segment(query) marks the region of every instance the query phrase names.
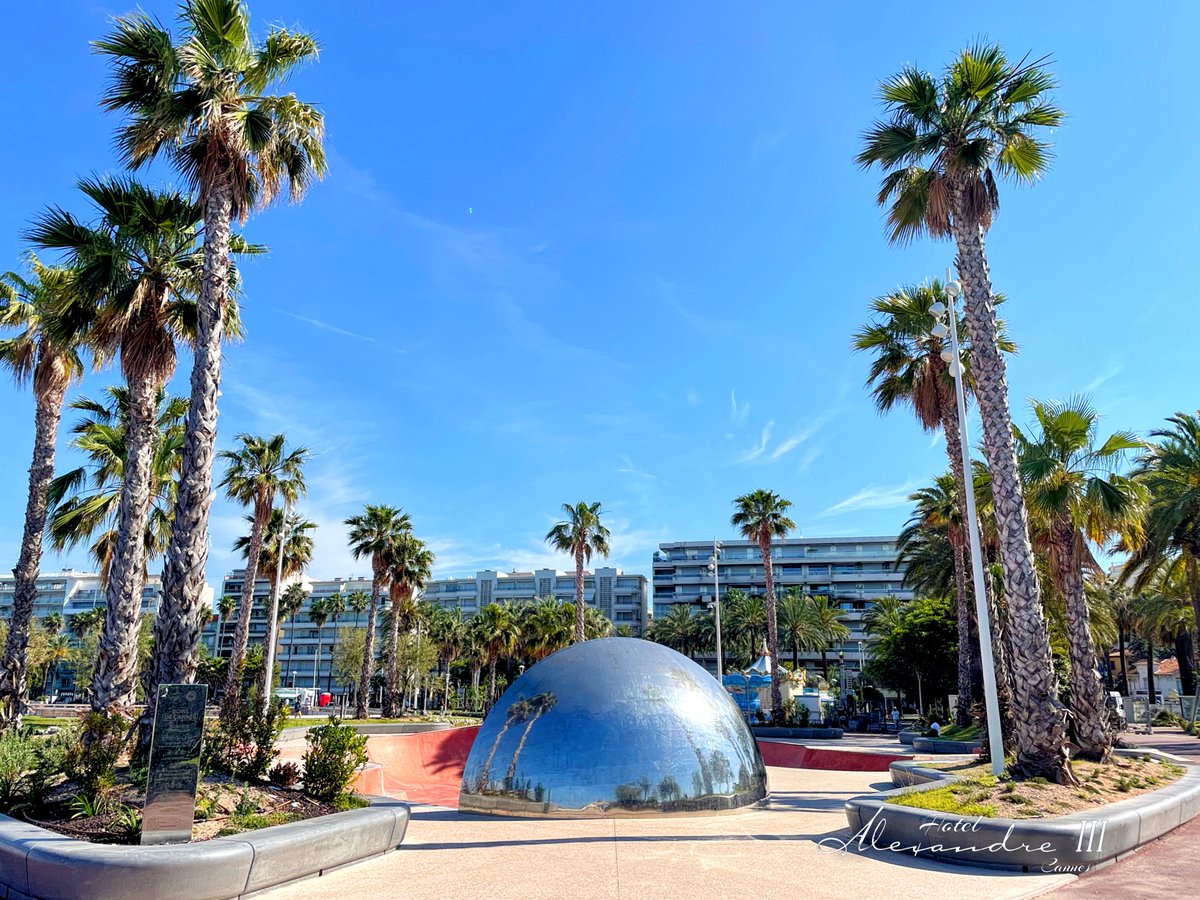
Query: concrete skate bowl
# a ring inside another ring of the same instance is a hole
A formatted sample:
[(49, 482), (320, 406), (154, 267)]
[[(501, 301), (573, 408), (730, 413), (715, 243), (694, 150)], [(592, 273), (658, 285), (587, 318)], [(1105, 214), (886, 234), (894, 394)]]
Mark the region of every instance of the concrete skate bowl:
[[(367, 751), (371, 762), (356, 780), (356, 789), (365, 793), (388, 796), (413, 802), (457, 808), (462, 774), (471, 747), (479, 730), (479, 726), (468, 726), (420, 734), (371, 735), (368, 740)], [(817, 747), (759, 739), (758, 746), (765, 764), (774, 767), (887, 772), (891, 761), (911, 760), (912, 756)]]
[(363, 793), (383, 795), (415, 802), (457, 808), (463, 767), (480, 726), (475, 725), (416, 734), (376, 734), (368, 737), (367, 751), (370, 762), (355, 782), (356, 789)]

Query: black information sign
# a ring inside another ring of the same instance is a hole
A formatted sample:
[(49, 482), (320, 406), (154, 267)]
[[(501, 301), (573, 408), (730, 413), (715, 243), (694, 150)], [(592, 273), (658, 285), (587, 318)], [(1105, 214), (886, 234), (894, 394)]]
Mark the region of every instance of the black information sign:
[(200, 760), (207, 686), (202, 684), (160, 684), (154, 720), (141, 839), (141, 844), (183, 843), (191, 840)]

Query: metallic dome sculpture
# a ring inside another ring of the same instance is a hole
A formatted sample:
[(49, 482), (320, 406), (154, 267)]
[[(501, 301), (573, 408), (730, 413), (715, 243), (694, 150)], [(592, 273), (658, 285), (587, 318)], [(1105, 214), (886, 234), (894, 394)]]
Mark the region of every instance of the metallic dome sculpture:
[(464, 766), (459, 811), (517, 816), (596, 817), (719, 813), (741, 809), (765, 800), (769, 795), (766, 773), (758, 748), (734, 701), (711, 674), (686, 657), (665, 646), (634, 638), (606, 638), (573, 645), (546, 658), (521, 675), (500, 699), (481, 726)]

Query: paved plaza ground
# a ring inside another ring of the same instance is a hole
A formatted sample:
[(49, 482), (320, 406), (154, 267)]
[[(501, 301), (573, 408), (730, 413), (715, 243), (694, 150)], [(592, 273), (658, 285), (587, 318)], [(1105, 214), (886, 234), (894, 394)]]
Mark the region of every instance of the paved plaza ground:
[(1019, 898), (1051, 890), (1074, 880), (1069, 875), (1025, 875), (943, 865), (889, 853), (824, 852), (818, 842), (830, 836), (849, 837), (843, 805), (847, 798), (891, 786), (884, 773), (769, 768), (772, 796), (770, 809), (711, 817), (581, 820), (506, 819), (462, 814), (442, 807), (416, 805), (404, 845), (394, 853), (270, 893), (271, 898), (372, 898), (392, 895), (413, 898), (522, 898), (692, 898), (772, 896), (785, 884), (788, 898), (861, 899), (884, 896), (979, 898)]

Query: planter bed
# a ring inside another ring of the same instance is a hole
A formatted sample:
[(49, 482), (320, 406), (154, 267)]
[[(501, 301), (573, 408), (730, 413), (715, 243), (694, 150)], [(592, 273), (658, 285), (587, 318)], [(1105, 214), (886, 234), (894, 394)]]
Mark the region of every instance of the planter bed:
[(371, 797), (368, 807), (190, 844), (146, 846), (119, 846), (82, 842), (18, 819), (0, 815), (0, 883), (11, 900), (75, 900), (124, 900), (130, 898), (186, 897), (190, 900), (227, 900), (325, 872), (393, 850), (402, 844), (409, 818), (408, 805), (388, 798)]
[(901, 731), (898, 735), (898, 739), (901, 744), (912, 746), (915, 738), (923, 736), (923, 732), (917, 731)]
[[(961, 779), (956, 775), (909, 762), (894, 762), (890, 767), (893, 783), (902, 787), (873, 795), (855, 798), (846, 803), (846, 813), (853, 835), (844, 849), (872, 849), (920, 855), (944, 861), (1031, 872), (1080, 873), (1123, 856), (1179, 826), (1200, 813), (1200, 766), (1189, 766), (1178, 780), (1164, 787), (1125, 800), (1056, 817), (1017, 819), (970, 816), (887, 803), (888, 799), (915, 790), (936, 790)], [(1113, 753), (1131, 758), (1147, 756), (1180, 764), (1188, 762), (1156, 751), (1117, 751)]]

